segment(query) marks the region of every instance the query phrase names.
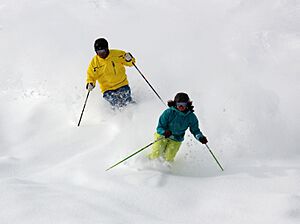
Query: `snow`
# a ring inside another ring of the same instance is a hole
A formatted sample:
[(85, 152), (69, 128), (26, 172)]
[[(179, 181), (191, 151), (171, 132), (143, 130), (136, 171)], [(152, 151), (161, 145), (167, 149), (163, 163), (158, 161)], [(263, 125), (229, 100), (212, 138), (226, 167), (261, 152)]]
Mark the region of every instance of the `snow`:
[[(107, 224), (134, 223), (250, 224), (295, 224), (300, 222), (300, 158), (299, 154), (300, 108), (299, 50), (300, 46), (299, 1), (285, 0), (172, 1), (102, 0), (43, 0), (1, 0), (0, 5), (0, 165), (0, 224), (59, 223), (103, 223)], [(155, 162), (151, 163), (145, 158), (150, 149), (144, 151), (109, 171), (104, 170), (152, 141), (159, 115), (166, 109), (134, 68), (128, 68), (127, 73), (134, 97), (137, 103), (120, 112), (113, 112), (102, 98), (98, 87), (90, 94), (80, 127), (77, 125), (86, 95), (85, 84), (85, 75), (88, 64), (93, 56), (93, 41), (99, 37), (106, 37), (111, 47), (129, 51), (137, 58), (137, 65), (165, 101), (172, 99), (178, 91), (187, 92), (193, 100), (202, 131), (208, 138), (210, 147), (224, 168), (222, 172), (206, 148), (194, 140), (189, 131), (171, 169)]]

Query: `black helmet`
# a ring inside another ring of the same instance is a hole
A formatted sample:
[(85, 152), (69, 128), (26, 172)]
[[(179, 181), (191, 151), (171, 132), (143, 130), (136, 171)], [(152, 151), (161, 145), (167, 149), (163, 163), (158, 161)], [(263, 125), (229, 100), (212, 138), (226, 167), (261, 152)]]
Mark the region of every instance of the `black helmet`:
[(180, 92), (181, 93), (177, 93), (174, 99), (175, 102), (186, 102), (186, 103), (190, 101), (189, 97), (186, 93)]
[(103, 38), (100, 38), (96, 40), (94, 44), (94, 47), (95, 51), (101, 50), (104, 49), (108, 49), (108, 44), (107, 40)]

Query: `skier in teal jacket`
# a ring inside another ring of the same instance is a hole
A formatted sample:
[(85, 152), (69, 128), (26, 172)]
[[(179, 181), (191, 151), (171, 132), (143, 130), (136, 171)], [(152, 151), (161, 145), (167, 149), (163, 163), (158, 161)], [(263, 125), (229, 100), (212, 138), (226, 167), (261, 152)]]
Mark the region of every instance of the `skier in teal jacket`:
[(188, 95), (185, 93), (177, 93), (173, 101), (169, 101), (168, 104), (169, 108), (164, 111), (159, 120), (155, 135), (155, 140), (162, 139), (153, 144), (152, 151), (148, 157), (151, 159), (155, 159), (161, 157), (167, 161), (171, 162), (175, 160), (174, 159), (184, 139), (185, 132), (188, 128), (195, 138), (203, 144), (206, 144), (208, 141), (206, 137), (202, 133), (199, 128), (199, 123), (197, 118), (193, 110), (194, 107), (191, 102)]

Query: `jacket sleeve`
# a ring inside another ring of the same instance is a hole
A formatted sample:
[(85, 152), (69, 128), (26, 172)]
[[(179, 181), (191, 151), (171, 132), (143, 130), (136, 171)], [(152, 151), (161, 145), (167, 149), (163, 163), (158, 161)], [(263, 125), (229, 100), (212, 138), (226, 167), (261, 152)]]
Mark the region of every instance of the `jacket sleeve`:
[(87, 76), (86, 83), (93, 83), (95, 86), (96, 81), (95, 77), (95, 73), (97, 68), (95, 65), (94, 60), (93, 58), (89, 65), (87, 72)]
[(163, 135), (165, 131), (168, 127), (168, 123), (170, 115), (170, 110), (166, 109), (168, 110), (165, 110), (161, 116), (160, 116), (157, 128), (156, 130), (158, 134)]
[(194, 136), (197, 140), (198, 140), (203, 137), (203, 135), (199, 128), (199, 122), (196, 116), (196, 115), (193, 114), (191, 121), (190, 127), (190, 131)]

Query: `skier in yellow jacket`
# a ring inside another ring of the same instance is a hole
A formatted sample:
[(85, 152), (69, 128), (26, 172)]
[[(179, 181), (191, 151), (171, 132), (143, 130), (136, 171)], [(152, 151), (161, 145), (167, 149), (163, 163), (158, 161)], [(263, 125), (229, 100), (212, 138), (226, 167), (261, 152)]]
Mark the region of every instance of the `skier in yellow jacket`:
[(131, 92), (125, 71), (125, 66), (133, 66), (133, 63), (135, 63), (135, 58), (131, 54), (121, 50), (117, 50), (109, 49), (107, 40), (103, 38), (100, 38), (95, 41), (94, 46), (95, 51), (97, 55), (94, 56), (89, 65), (87, 72), (86, 89), (90, 91), (93, 90), (96, 84), (96, 80), (99, 83), (101, 91), (103, 94), (103, 98), (111, 104), (113, 108), (117, 107), (118, 108), (125, 106), (132, 101)]

